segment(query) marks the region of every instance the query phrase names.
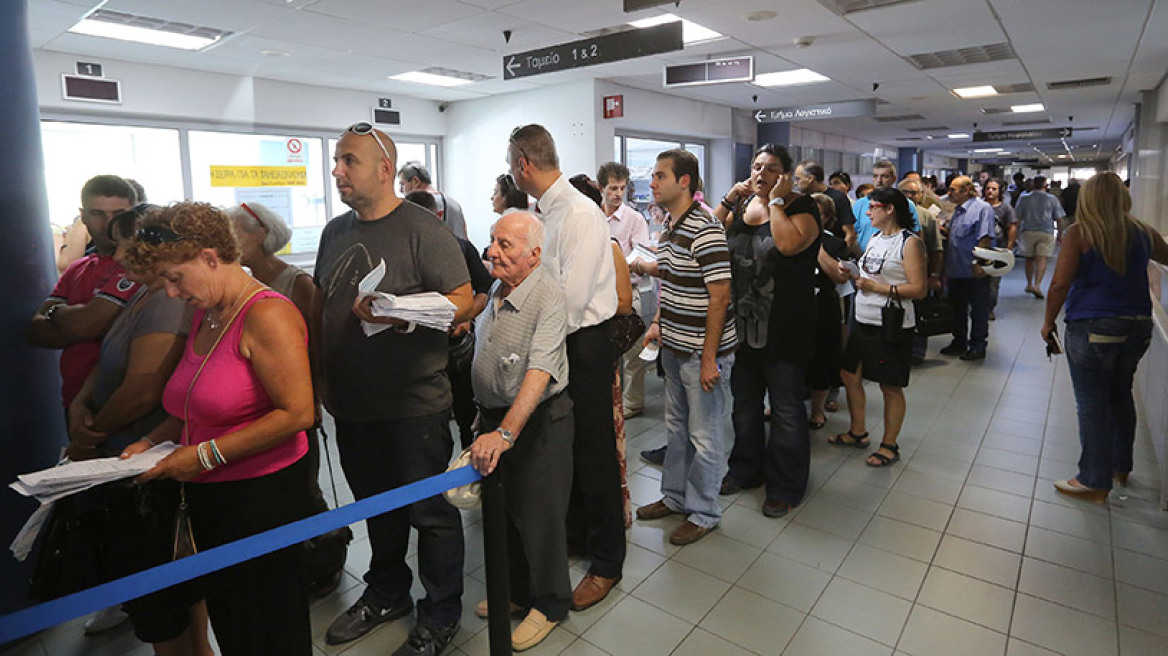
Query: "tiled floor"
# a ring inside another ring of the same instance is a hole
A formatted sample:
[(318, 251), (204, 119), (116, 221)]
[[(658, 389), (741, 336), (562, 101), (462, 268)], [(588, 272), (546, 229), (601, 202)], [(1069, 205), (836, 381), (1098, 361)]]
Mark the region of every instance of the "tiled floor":
[[(758, 513), (762, 498), (757, 490), (722, 499), (726, 509), (721, 529), (695, 545), (678, 549), (666, 540), (677, 519), (638, 523), (631, 529), (624, 579), (610, 598), (591, 610), (572, 614), (533, 654), (603, 655), (706, 654), (981, 656), (1085, 655), (1164, 656), (1168, 648), (1168, 515), (1156, 508), (1158, 464), (1145, 428), (1137, 439), (1137, 465), (1129, 488), (1118, 490), (1106, 508), (1057, 496), (1051, 481), (1073, 474), (1078, 454), (1075, 407), (1064, 362), (1047, 362), (1038, 333), (1044, 304), (1022, 294), (1018, 271), (1004, 283), (987, 360), (971, 364), (936, 355), (945, 339), (932, 339), (929, 361), (915, 371), (908, 392), (908, 415), (901, 438), (903, 461), (883, 470), (864, 466), (864, 452), (827, 446), (825, 437), (846, 428), (846, 413), (830, 415), (827, 427), (814, 433), (811, 489), (805, 502), (789, 517), (772, 521)], [(348, 646), (325, 647), (322, 636), (331, 619), (360, 595), (359, 577), (369, 555), (363, 527), (359, 527), (342, 589), (312, 608), (316, 654), (386, 655), (404, 639), (409, 625), (397, 621)], [(8, 653), (29, 656), (150, 654), (125, 628), (97, 638), (82, 638), (78, 620), (48, 631)], [(635, 505), (657, 500), (660, 471), (637, 460), (636, 452), (664, 442), (659, 382), (652, 379), (646, 416), (629, 421), (629, 484)], [(480, 527), (477, 514), (467, 513), (467, 570), (463, 625), (453, 655), (488, 654), (486, 622), (474, 617), (471, 608), (485, 593)], [(879, 394), (872, 390), (869, 417), (880, 418)], [(584, 564), (572, 563), (573, 583), (583, 575)], [(339, 482), (341, 501), (351, 501), (351, 493)]]

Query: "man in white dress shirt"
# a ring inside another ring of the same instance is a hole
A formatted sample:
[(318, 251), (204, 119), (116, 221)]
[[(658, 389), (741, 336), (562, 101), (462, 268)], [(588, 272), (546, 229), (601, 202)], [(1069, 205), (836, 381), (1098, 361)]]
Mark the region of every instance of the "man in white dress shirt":
[(561, 172), (553, 138), (543, 126), (532, 124), (515, 128), (509, 139), (507, 157), (511, 174), (518, 188), (538, 199), (537, 209), (546, 229), (543, 264), (562, 283), (567, 301), (567, 348), (570, 375), (568, 391), (575, 408), (574, 477), (568, 517), (569, 546), (592, 560), (588, 573), (573, 592), (572, 609), (581, 611), (604, 599), (621, 577), (626, 548), (620, 472), (612, 410), (612, 387), (616, 357), (610, 338), (609, 323), (617, 308), (615, 273), (606, 219), (594, 202), (575, 190)]
[[(618, 162), (608, 162), (598, 168), (597, 179), (603, 198), (602, 210), (606, 216), (611, 238), (616, 240), (627, 259), (636, 245), (648, 245), (650, 241), (647, 221), (640, 213), (625, 203), (630, 172), (626, 166)], [(623, 397), (623, 414), (626, 419), (640, 415), (644, 408), (644, 386), (645, 364), (639, 357), (642, 347), (638, 339), (632, 347), (621, 356), (621, 378)], [(641, 284), (642, 276), (630, 272), (633, 312), (642, 314)]]

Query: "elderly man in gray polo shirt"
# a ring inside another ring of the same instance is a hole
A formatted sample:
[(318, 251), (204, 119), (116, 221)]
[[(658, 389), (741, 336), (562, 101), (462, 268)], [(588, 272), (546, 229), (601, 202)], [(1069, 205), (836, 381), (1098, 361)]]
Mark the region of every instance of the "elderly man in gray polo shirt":
[[(573, 435), (572, 403), (565, 391), (568, 381), (566, 300), (562, 287), (540, 263), (544, 225), (530, 213), (518, 212), (502, 216), (493, 228), (491, 244), (487, 252), (497, 282), (493, 285), (486, 310), (478, 317), (472, 380), (479, 411), (479, 435), (471, 448), (473, 466), (485, 476), (501, 466), (508, 507), (509, 532), (520, 539), (509, 545), (511, 599), (514, 612), (528, 612), (511, 637), (516, 651), (536, 646), (567, 615), (573, 599), (567, 564), (566, 518), (573, 467)], [(478, 605), (477, 613), (485, 618), (487, 609), (485, 600)]]

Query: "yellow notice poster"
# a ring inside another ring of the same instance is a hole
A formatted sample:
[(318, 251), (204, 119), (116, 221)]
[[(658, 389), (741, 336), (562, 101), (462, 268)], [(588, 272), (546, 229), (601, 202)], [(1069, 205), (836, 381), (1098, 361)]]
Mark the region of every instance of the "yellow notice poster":
[(235, 166), (211, 165), (210, 170), (211, 187), (233, 187), (306, 186), (306, 166)]

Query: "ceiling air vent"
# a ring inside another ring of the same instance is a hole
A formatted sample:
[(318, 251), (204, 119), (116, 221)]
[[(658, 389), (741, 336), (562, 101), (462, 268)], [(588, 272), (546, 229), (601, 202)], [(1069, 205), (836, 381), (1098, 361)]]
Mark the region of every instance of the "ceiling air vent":
[(1031, 125), (1048, 124), (1052, 121), (1048, 118), (1046, 119), (1023, 120), (1007, 121), (1002, 121), (1001, 126), (1022, 126)]
[(1016, 59), (1016, 54), (1008, 43), (999, 43), (958, 49), (911, 55), (904, 58), (919, 69), (924, 70)]
[(913, 2), (916, 0), (819, 0), (820, 4), (839, 15), (843, 15)]
[(894, 139), (896, 140), (894, 141), (903, 142), (921, 141), (922, 137), (899, 137)]
[(917, 114), (907, 114), (905, 115), (899, 115), (877, 116), (872, 118), (877, 122), (882, 123), (902, 122), (906, 121), (923, 120), (924, 116)]
[(1050, 90), (1062, 90), (1109, 85), (1112, 80), (1112, 76), (1104, 77), (1088, 78), (1047, 83), (1046, 87)]
[(906, 130), (914, 133), (931, 132), (939, 132), (949, 130), (949, 126), (931, 126), (927, 127), (910, 128)]
[(1008, 108), (980, 108), (979, 110), (982, 114), (987, 115), (1010, 114), (1014, 113), (1012, 109), (1007, 107)]

